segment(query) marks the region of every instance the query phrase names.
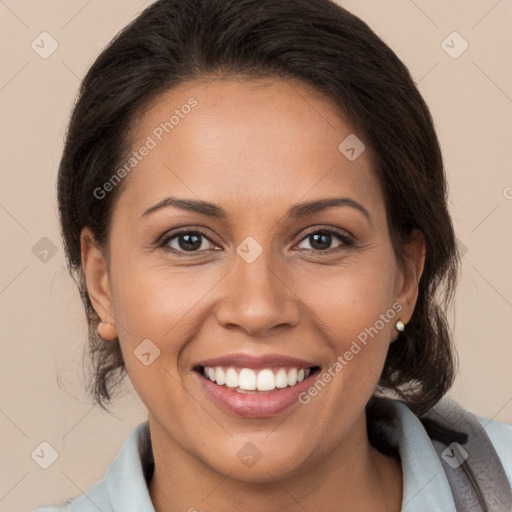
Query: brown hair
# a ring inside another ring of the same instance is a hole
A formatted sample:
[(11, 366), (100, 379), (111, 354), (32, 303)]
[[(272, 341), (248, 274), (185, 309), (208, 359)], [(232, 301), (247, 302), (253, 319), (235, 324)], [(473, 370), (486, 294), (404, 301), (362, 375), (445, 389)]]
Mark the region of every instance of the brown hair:
[(98, 317), (90, 301), (81, 266), (80, 234), (85, 225), (91, 229), (98, 243), (106, 249), (113, 209), (121, 187), (116, 187), (100, 201), (93, 191), (109, 180), (130, 150), (130, 130), (142, 110), (160, 94), (180, 83), (216, 76), (272, 77), (299, 80), (314, 87), (333, 101), (365, 138), (375, 157), (375, 170), (384, 192), (391, 238), (399, 261), (402, 257), (402, 246), (415, 228), (421, 231), (426, 243), (426, 258), (416, 307), (406, 329), (390, 347), (379, 383), (380, 389), (398, 393), (418, 415), (426, 412), (447, 392), (454, 378), (454, 358), (446, 314), (454, 292), (460, 259), (447, 206), (447, 189), (441, 153), (430, 112), (405, 66), (391, 50), (363, 21), (329, 0), (158, 0), (147, 8), (115, 37), (94, 62), (83, 80), (70, 122), (58, 175), (58, 199), (62, 234), (69, 268), (79, 287), (89, 325), (89, 349), (94, 370), (88, 390), (97, 403), (105, 409), (126, 371), (118, 340), (105, 344), (97, 334)]

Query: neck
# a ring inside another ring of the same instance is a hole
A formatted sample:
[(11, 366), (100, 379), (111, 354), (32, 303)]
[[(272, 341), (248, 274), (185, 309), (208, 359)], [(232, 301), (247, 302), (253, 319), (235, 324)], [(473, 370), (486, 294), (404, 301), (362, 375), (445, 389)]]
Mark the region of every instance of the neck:
[(282, 512), (296, 511), (298, 504), (307, 510), (366, 512), (371, 509), (383, 512), (397, 512), (401, 510), (402, 494), (402, 473), (399, 459), (388, 457), (380, 453), (369, 444), (366, 432), (366, 419), (363, 413), (348, 436), (323, 458), (283, 478), (269, 476), (269, 480), (265, 482), (250, 482), (238, 480), (231, 475), (224, 475), (206, 465), (176, 444), (150, 419), (150, 428), (155, 464), (155, 470), (149, 486), (149, 491), (155, 512), (193, 511), (228, 512), (238, 508), (248, 512), (258, 512), (269, 508), (278, 509)]

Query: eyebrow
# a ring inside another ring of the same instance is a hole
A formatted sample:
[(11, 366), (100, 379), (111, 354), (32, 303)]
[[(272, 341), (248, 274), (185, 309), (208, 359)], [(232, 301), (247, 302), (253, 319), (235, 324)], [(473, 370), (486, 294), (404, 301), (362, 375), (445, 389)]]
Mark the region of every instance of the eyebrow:
[[(353, 199), (345, 197), (339, 198), (327, 198), (296, 204), (289, 209), (286, 214), (288, 218), (299, 218), (314, 214), (329, 208), (336, 207), (350, 207), (362, 213), (366, 218), (369, 224), (373, 226), (370, 214), (365, 207)], [(142, 213), (141, 218), (149, 215), (163, 208), (170, 207), (174, 207), (212, 217), (224, 219), (228, 216), (226, 211), (220, 207), (207, 201), (191, 199), (181, 199), (171, 196), (162, 200), (149, 208)]]

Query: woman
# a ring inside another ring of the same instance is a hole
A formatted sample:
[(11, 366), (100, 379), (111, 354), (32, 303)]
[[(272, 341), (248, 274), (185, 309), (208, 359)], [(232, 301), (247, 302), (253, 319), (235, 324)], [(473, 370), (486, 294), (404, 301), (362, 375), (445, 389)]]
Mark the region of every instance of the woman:
[(87, 314), (95, 373), (90, 389), (98, 404), (106, 408), (125, 373), (148, 409), (148, 420), (133, 430), (102, 480), (84, 494), (59, 506), (36, 509), (76, 511), (266, 510), (399, 511), (511, 510), (510, 462), (503, 453), (512, 436), (510, 427), (472, 416), (443, 398), (454, 379), (454, 362), (446, 311), (454, 292), (459, 260), (449, 213), (443, 163), (430, 113), (403, 63), (362, 21), (328, 0), (157, 0), (115, 38), (87, 72), (72, 116), (57, 181), (62, 232), (70, 269), (76, 276)]

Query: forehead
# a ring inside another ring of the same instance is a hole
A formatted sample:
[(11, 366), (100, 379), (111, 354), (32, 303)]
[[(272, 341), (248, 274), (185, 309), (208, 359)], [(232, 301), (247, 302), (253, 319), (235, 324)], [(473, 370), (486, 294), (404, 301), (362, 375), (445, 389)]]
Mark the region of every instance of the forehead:
[(357, 159), (351, 160), (339, 149), (340, 144), (349, 137), (365, 140), (347, 121), (333, 102), (308, 85), (295, 81), (271, 79), (245, 81), (228, 79), (184, 83), (160, 95), (138, 118), (132, 134), (132, 150), (139, 153), (137, 162), (126, 178), (120, 200), (123, 205), (141, 212), (157, 200), (169, 195), (195, 197), (223, 204), (228, 211), (231, 203), (239, 213), (242, 205), (286, 207), (288, 203), (328, 196), (349, 195), (360, 200), (370, 197), (377, 207), (382, 202), (381, 191), (374, 172), (370, 148), (366, 147)]

